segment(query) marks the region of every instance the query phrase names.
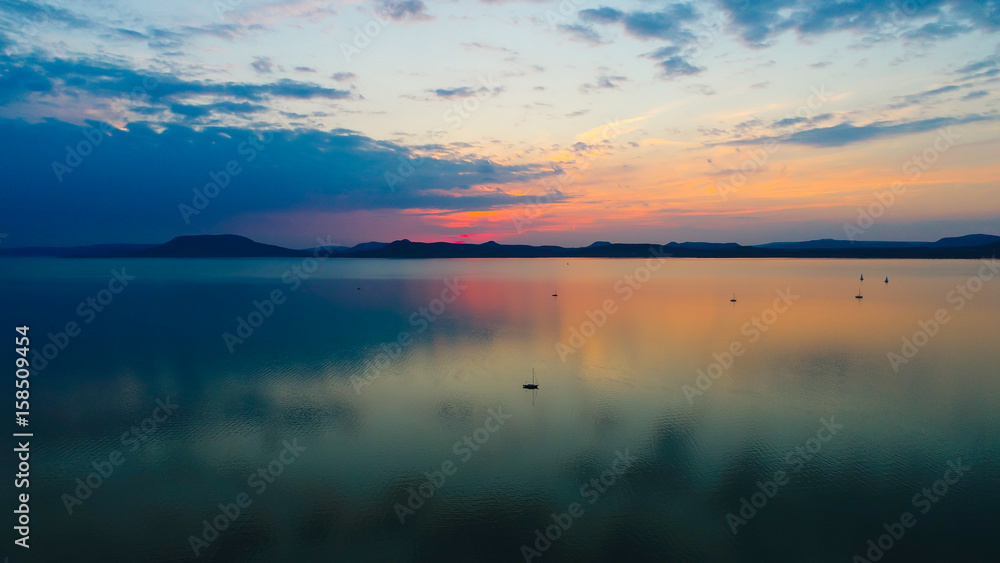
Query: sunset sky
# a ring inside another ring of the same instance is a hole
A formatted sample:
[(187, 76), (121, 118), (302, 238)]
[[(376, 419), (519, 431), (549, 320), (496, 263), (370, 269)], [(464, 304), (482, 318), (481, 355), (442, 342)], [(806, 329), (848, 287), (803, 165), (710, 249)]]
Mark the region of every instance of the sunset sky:
[[(0, 0), (0, 165), (3, 171), (0, 229), (5, 246), (162, 242), (180, 234), (233, 233), (286, 246), (311, 247), (320, 236), (341, 244), (399, 239), (575, 245), (601, 240), (620, 242), (706, 241), (751, 243), (846, 237), (844, 224), (858, 224), (859, 206), (879, 213), (858, 239), (928, 240), (976, 232), (1000, 234), (1000, 4), (991, 1), (725, 0), (686, 3), (498, 0), (337, 2), (226, 0), (106, 0), (33, 2)], [(200, 199), (210, 182), (228, 185)]]

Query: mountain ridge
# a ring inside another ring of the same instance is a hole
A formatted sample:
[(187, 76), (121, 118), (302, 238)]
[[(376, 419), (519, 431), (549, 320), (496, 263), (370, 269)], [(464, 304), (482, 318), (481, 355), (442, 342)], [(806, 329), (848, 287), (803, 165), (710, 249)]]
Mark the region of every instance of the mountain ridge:
[(980, 258), (995, 256), (1000, 250), (1000, 236), (981, 234), (947, 237), (931, 242), (887, 241), (843, 241), (832, 239), (796, 242), (782, 242), (745, 246), (736, 243), (672, 242), (665, 244), (596, 242), (586, 247), (537, 246), (500, 244), (494, 241), (478, 244), (443, 242), (414, 242), (404, 238), (390, 243), (371, 242), (358, 244), (353, 247), (335, 246), (295, 249), (261, 243), (239, 235), (183, 235), (161, 244), (110, 244), (75, 247), (32, 247), (0, 249), (0, 257), (118, 258), (249, 258), (326, 256), (336, 258), (637, 258), (653, 256), (708, 258)]

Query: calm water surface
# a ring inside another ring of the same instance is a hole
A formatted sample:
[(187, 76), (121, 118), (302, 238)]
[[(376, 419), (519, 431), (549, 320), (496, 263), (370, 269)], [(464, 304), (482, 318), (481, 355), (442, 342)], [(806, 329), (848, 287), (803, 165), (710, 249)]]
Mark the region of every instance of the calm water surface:
[[(997, 561), (1000, 490), (1000, 450), (996, 431), (1000, 404), (1000, 280), (972, 283), (965, 297), (951, 292), (981, 271), (981, 261), (668, 260), (661, 263), (638, 260), (331, 260), (315, 265), (298, 260), (0, 260), (1, 304), (7, 329), (30, 324), (33, 348), (42, 351), (50, 333), (64, 344), (31, 378), (31, 558), (10, 550), (12, 561), (196, 561), (190, 537), (200, 537), (199, 561), (525, 561), (523, 545), (540, 551), (531, 561), (851, 561), (909, 511), (917, 521), (889, 548), (882, 561)], [(79, 503), (75, 491), (117, 451), (119, 464)], [(250, 503), (216, 536), (204, 526), (240, 497)], [(921, 492), (946, 476), (950, 462), (970, 467), (941, 494)], [(580, 506), (556, 541), (536, 541), (570, 506)], [(104, 292), (115, 270), (134, 277), (119, 294)], [(929, 338), (917, 333), (939, 309), (948, 317)], [(240, 317), (259, 325), (239, 343), (222, 335), (237, 333)], [(887, 354), (902, 354), (904, 336), (918, 343), (895, 369)], [(542, 388), (535, 393), (520, 389), (533, 368)], [(81, 326), (78, 336), (62, 339), (67, 321)], [(278, 289), (280, 305), (263, 303)], [(156, 400), (176, 404), (167, 415)], [(251, 315), (257, 302), (270, 316)], [(429, 499), (408, 498), (422, 487)]]

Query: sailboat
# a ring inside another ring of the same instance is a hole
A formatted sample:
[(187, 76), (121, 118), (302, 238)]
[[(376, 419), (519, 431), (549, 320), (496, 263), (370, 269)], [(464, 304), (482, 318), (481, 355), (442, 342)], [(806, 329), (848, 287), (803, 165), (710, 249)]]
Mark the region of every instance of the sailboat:
[(534, 369), (533, 367), (532, 370), (532, 378), (531, 383), (526, 383), (521, 386), (525, 389), (538, 389), (539, 385), (535, 382)]
[(886, 276), (885, 281), (884, 283), (888, 284), (889, 282), (889, 278), (887, 277)]
[(735, 303), (737, 301), (735, 297), (735, 293), (733, 293), (733, 297), (730, 301)]
[(863, 273), (860, 278), (860, 281), (864, 281)]
[(860, 287), (859, 286), (859, 290), (858, 295), (855, 296), (856, 299), (863, 299), (863, 295), (862, 295)]

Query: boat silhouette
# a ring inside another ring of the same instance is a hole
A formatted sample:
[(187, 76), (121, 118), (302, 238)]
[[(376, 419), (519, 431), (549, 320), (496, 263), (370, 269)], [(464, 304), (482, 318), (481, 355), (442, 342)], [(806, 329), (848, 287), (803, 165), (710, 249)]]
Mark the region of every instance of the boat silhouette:
[(533, 367), (532, 369), (532, 378), (531, 383), (526, 383), (522, 385), (522, 388), (527, 389), (538, 389), (539, 385), (535, 382), (534, 369)]

